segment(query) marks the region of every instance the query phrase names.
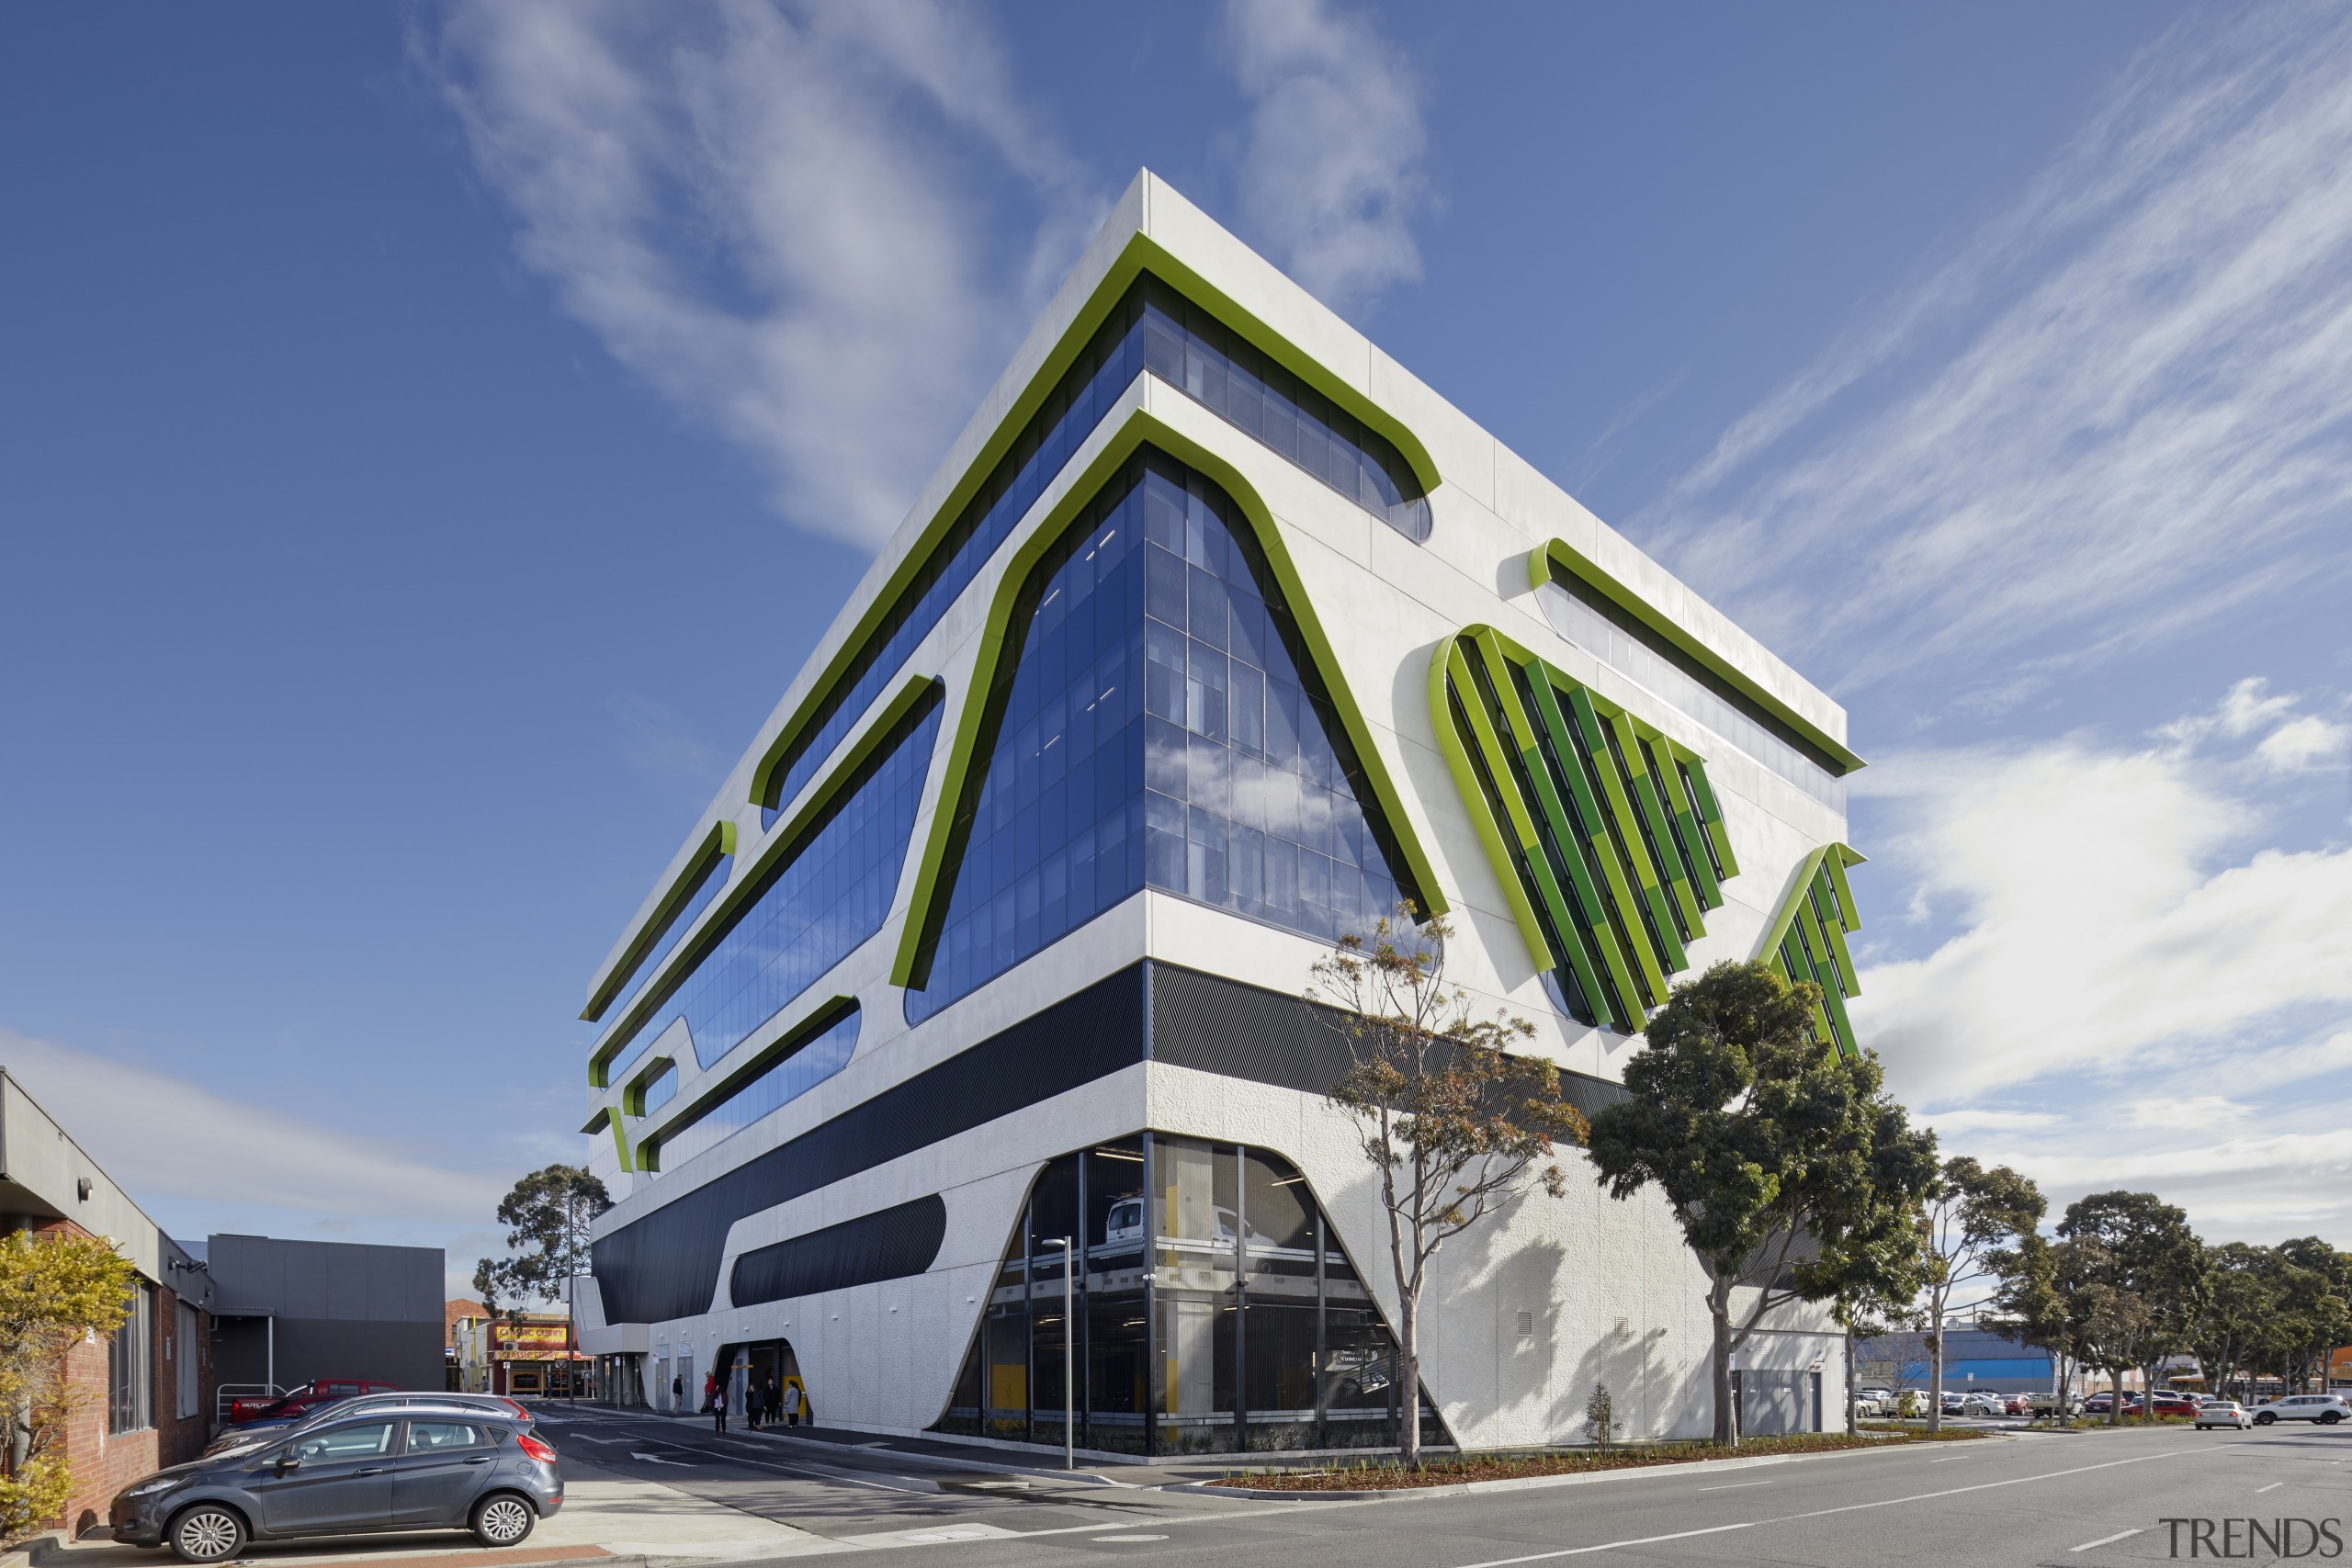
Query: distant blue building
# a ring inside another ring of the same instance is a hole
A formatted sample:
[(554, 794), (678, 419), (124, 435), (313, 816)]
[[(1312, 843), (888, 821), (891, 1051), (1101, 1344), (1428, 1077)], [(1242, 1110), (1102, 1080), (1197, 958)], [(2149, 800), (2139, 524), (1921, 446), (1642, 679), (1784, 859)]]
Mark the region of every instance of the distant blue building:
[[(1944, 1385), (1947, 1390), (1980, 1390), (2005, 1393), (2046, 1391), (2055, 1387), (2054, 1368), (2050, 1354), (2005, 1336), (1978, 1328), (1951, 1328), (1946, 1332)], [(1896, 1334), (1860, 1341), (1856, 1348), (1857, 1376), (1861, 1385), (1926, 1388), (1930, 1370), (1922, 1335)]]

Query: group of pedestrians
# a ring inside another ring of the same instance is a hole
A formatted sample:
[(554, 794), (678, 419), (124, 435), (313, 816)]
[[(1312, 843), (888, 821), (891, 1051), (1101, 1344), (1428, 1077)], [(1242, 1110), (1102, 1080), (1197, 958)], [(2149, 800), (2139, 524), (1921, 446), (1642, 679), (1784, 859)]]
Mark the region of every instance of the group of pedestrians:
[[(804, 1410), (803, 1390), (796, 1378), (780, 1388), (773, 1372), (763, 1382), (748, 1382), (744, 1393), (744, 1409), (748, 1426), (756, 1431), (764, 1422), (772, 1427), (780, 1416), (786, 1426), (799, 1426)], [(714, 1374), (707, 1374), (703, 1397), (703, 1408), (713, 1415), (716, 1432), (726, 1433), (729, 1410), (728, 1390)], [(673, 1402), (683, 1403), (684, 1393), (683, 1378), (673, 1377)]]

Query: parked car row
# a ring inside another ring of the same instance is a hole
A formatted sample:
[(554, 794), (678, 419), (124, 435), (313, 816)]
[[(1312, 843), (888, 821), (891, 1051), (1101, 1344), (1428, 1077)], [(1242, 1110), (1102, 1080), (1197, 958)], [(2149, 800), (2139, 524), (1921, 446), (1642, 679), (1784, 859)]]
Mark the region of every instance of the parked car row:
[(249, 1541), (411, 1530), (467, 1529), (486, 1547), (514, 1547), (563, 1504), (558, 1451), (538, 1434), (527, 1409), (503, 1397), (391, 1392), (330, 1401), (299, 1420), (261, 1429), (232, 1427), (198, 1459), (150, 1474), (115, 1495), (108, 1515), (115, 1540), (141, 1547), (168, 1546), (185, 1562), (215, 1565), (241, 1556)]
[[(2191, 1417), (2199, 1427), (2227, 1426), (2249, 1427), (2299, 1419), (2330, 1427), (2352, 1418), (2352, 1401), (2336, 1393), (2287, 1395), (2253, 1404), (2168, 1388), (2157, 1388), (2151, 1398), (2135, 1391), (2123, 1393), (2122, 1415), (2136, 1417), (2152, 1411), (2158, 1417)], [(1960, 1418), (2058, 1415), (2102, 1417), (2113, 1411), (2113, 1391), (2064, 1398), (2052, 1392), (2010, 1394), (1947, 1390), (1942, 1398), (1940, 1414)], [(1857, 1412), (1867, 1416), (1926, 1416), (1930, 1397), (1920, 1390), (1895, 1392), (1881, 1388), (1862, 1388), (1855, 1394)]]

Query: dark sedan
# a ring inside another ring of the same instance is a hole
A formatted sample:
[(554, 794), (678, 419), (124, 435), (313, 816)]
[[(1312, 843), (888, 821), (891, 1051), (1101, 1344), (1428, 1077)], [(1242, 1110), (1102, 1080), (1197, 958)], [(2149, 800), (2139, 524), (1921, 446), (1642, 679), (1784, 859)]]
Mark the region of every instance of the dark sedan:
[(187, 1562), (216, 1564), (239, 1556), (249, 1541), (408, 1530), (467, 1529), (485, 1546), (512, 1547), (561, 1506), (564, 1492), (556, 1452), (526, 1421), (474, 1412), (419, 1412), (405, 1416), (379, 1411), (307, 1427), (265, 1448), (202, 1459), (157, 1472), (123, 1490), (113, 1501), (110, 1517), (115, 1540), (143, 1547), (166, 1545)]

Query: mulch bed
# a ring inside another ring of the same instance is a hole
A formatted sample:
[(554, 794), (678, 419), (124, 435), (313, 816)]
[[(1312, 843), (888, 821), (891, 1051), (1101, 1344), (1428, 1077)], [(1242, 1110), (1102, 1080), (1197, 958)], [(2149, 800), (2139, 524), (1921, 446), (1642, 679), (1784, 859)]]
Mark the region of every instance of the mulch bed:
[(1982, 1434), (1973, 1430), (1949, 1429), (1938, 1434), (1917, 1431), (1851, 1436), (1841, 1433), (1806, 1434), (1750, 1438), (1731, 1449), (1706, 1442), (1661, 1443), (1529, 1454), (1479, 1454), (1433, 1460), (1410, 1472), (1395, 1463), (1373, 1461), (1336, 1471), (1238, 1472), (1227, 1474), (1221, 1484), (1258, 1491), (1347, 1491), (1399, 1489), (1611, 1471), (1705, 1461), (1883, 1448), (1894, 1444), (1978, 1439)]

